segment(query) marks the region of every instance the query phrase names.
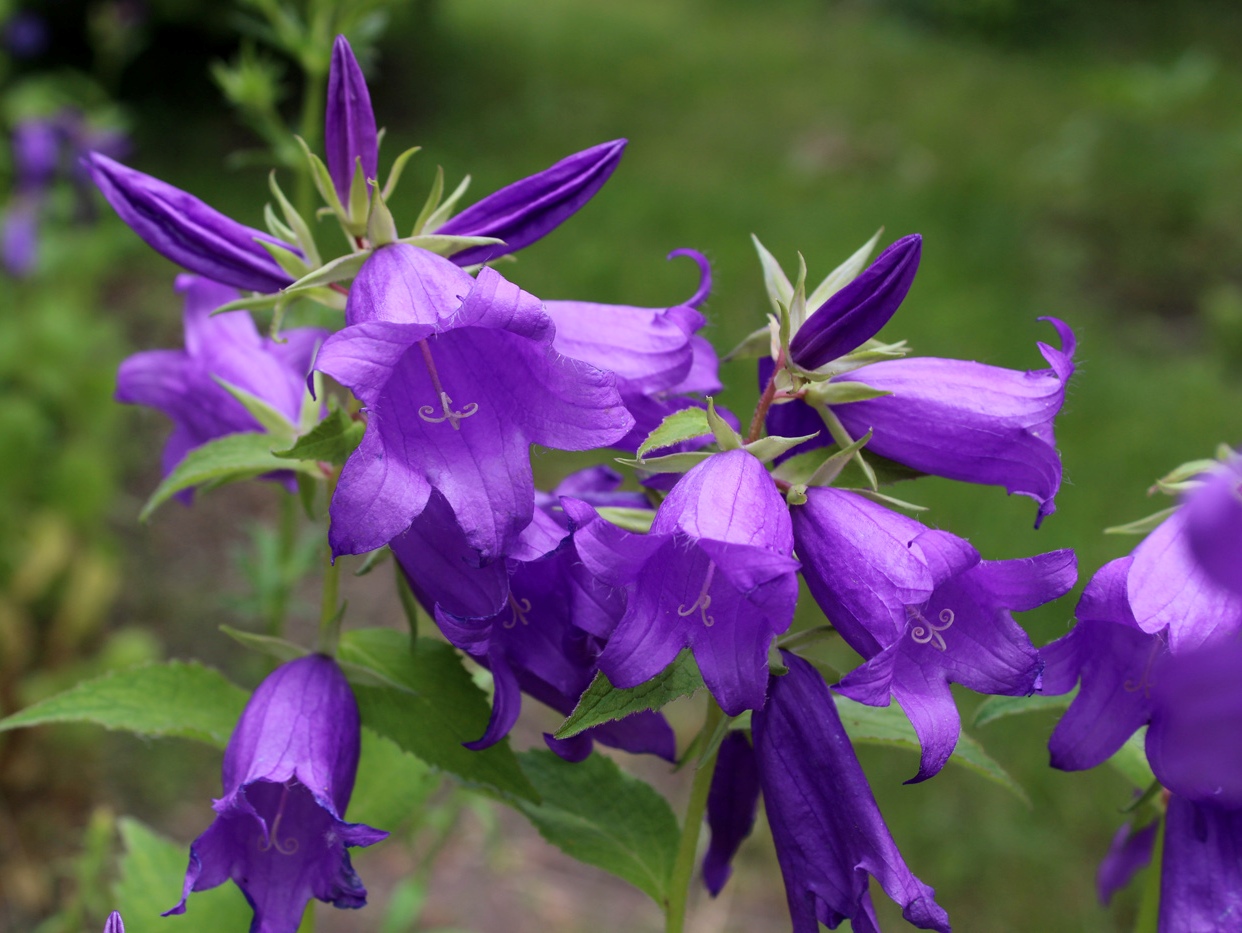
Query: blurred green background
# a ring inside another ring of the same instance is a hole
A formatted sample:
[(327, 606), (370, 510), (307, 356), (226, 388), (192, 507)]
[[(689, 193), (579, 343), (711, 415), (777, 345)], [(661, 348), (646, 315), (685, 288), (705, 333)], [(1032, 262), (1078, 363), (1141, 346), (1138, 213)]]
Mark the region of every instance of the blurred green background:
[[(658, 306), (687, 298), (696, 283), (690, 263), (663, 260), (672, 248), (696, 247), (714, 263), (708, 335), (722, 353), (760, 324), (768, 307), (749, 235), (753, 233), (791, 270), (802, 252), (814, 283), (883, 225), (885, 242), (912, 231), (925, 236), (923, 263), (911, 294), (884, 334), (909, 340), (919, 353), (1042, 369), (1035, 342), (1054, 338), (1043, 314), (1068, 320), (1079, 336), (1079, 366), (1057, 429), (1066, 472), (1056, 514), (1036, 533), (1032, 501), (927, 478), (897, 493), (932, 507), (925, 520), (967, 537), (989, 558), (1075, 546), (1083, 579), (1137, 542), (1100, 531), (1164, 507), (1143, 492), (1172, 466), (1242, 440), (1242, 98), (1242, 9), (1224, 2), (969, 0), (625, 0), (427, 0), (395, 6), (369, 70), (386, 156), (421, 144), (393, 206), (398, 218), (414, 216), (439, 163), (453, 183), (469, 171), (475, 198), (581, 148), (622, 135), (631, 141), (615, 177), (581, 214), (503, 271), (539, 296)], [(173, 269), (107, 215), (93, 231), (49, 223), (38, 273), (7, 285), (0, 326), (0, 672), (5, 713), (95, 669), (157, 652), (204, 657), (246, 678), (259, 670), (214, 628), (254, 621), (256, 583), (229, 556), (246, 542), (237, 522), (275, 512), (275, 489), (225, 490), (136, 526), (137, 505), (155, 483), (160, 418), (116, 409), (108, 399), (115, 365), (126, 352), (178, 343), (181, 317), (170, 288)], [(1067, 775), (1047, 770), (1045, 743), (1056, 716), (1042, 713), (985, 727), (976, 734), (1030, 792), (1031, 807), (958, 768), (918, 787), (901, 786), (916, 766), (908, 753), (864, 748), (862, 758), (903, 852), (963, 931), (1125, 931), (1134, 924), (1134, 890), (1107, 911), (1094, 901), (1094, 872), (1131, 792), (1112, 772)], [(231, 116), (209, 76), (210, 64), (237, 52), (228, 5), (152, 2), (134, 50), (104, 69), (86, 14), (120, 5), (52, 6), (55, 42), (43, 61), (13, 64), (6, 80), (15, 88), (37, 68), (91, 67), (128, 113), (134, 164), (259, 227), (267, 194), (264, 171), (235, 155), (259, 142)], [(75, 885), (66, 863), (94, 806), (137, 813), (184, 841), (197, 831), (218, 763), (200, 751), (65, 730), (5, 736), (0, 747), (0, 894), (12, 919), (45, 916)], [(655, 930), (658, 914), (563, 863), (525, 874), (540, 844), (505, 816), (516, 842), (475, 816), (430, 889), (430, 917), (477, 930)], [(697, 930), (782, 930), (789, 924), (768, 842), (744, 848), (729, 910), (700, 904)], [(1038, 645), (1064, 633), (1073, 615), (1071, 597), (1022, 618)], [(748, 414), (756, 395), (752, 363), (725, 366), (726, 404)], [(354, 624), (381, 624), (392, 604), (359, 596)], [(375, 916), (324, 916), (323, 929), (375, 929)], [(67, 756), (86, 756), (103, 780), (63, 773)], [(365, 852), (359, 870), (398, 874), (402, 867)], [(906, 928), (877, 891), (886, 931)], [(461, 873), (497, 879), (482, 892), (466, 889)], [(537, 461), (542, 481), (556, 480), (559, 461)]]

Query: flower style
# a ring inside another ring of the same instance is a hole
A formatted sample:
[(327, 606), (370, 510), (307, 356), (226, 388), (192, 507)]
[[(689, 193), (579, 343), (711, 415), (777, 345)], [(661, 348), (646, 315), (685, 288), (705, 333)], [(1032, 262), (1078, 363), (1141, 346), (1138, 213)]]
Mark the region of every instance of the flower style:
[(627, 608), (599, 658), (599, 667), (616, 687), (633, 687), (657, 675), (687, 646), (691, 648), (709, 690), (729, 716), (763, 706), (767, 684), (767, 654), (773, 639), (790, 626), (797, 597), (793, 537), (786, 506), (763, 465), (746, 451), (734, 450), (710, 457), (685, 474), (662, 503), (647, 535), (633, 535), (605, 522), (589, 522), (590, 512), (566, 501), (567, 514), (584, 525), (575, 536), (575, 545), (586, 569), (605, 583), (627, 589)]
[(347, 39), (339, 34), (334, 41), (326, 94), (325, 121), (325, 151), (328, 171), (338, 196), (344, 206), (349, 204), (351, 187), (357, 168), (361, 167), (364, 181), (378, 178), (378, 135), (369, 93), (364, 77)]
[(176, 425), (163, 451), (163, 472), (167, 476), (191, 449), (229, 433), (262, 430), (258, 422), (217, 380), (222, 380), (259, 398), (296, 426), (305, 394), (305, 381), (316, 346), (328, 335), (324, 331), (308, 327), (285, 331), (283, 344), (260, 336), (249, 314), (243, 311), (211, 316), (213, 309), (238, 297), (235, 290), (198, 276), (180, 275), (175, 288), (184, 295), (185, 349), (140, 352), (123, 361), (118, 371), (116, 398), (121, 402), (146, 405), (163, 411)]
[(1208, 577), (1221, 586), (1242, 595), (1242, 458), (1235, 453), (1229, 460), (1207, 476), (1204, 485), (1187, 495), (1184, 507), (1187, 513), (1187, 534), (1191, 552)]
[(983, 694), (1026, 696), (1038, 689), (1042, 663), (1028, 637), (1009, 612), (1032, 609), (1066, 593), (1076, 581), (1076, 557), (1067, 549), (1018, 560), (986, 561), (965, 541), (944, 531), (930, 530), (853, 492), (830, 488), (808, 489), (808, 502), (792, 510), (795, 538), (810, 591), (844, 640), (867, 660), (836, 687), (839, 693), (871, 706), (886, 706), (894, 696), (908, 716), (923, 746), (920, 768), (912, 783), (936, 774), (952, 754), (960, 732), (960, 719), (948, 684), (956, 682)]
[(950, 926), (946, 912), (935, 902), (935, 891), (912, 874), (889, 832), (838, 715), (826, 684), (811, 664), (787, 652), (782, 652), (789, 674), (773, 677), (768, 705), (752, 714), (752, 729), (763, 798), (785, 884), (794, 933), (815, 933), (820, 922), (833, 929), (848, 918), (855, 933), (880, 933), (869, 892), (869, 876), (875, 877), (888, 895), (901, 907), (904, 918), (917, 927), (948, 933)]
[(351, 389), (367, 408), (368, 422), (362, 443), (345, 464), (331, 506), (330, 541), (335, 554), (360, 553), (382, 546), (406, 530), (426, 507), (433, 488), (446, 499), (480, 565), (511, 553), (534, 513), (534, 489), (529, 457), (529, 444), (581, 451), (611, 444), (631, 430), (633, 420), (622, 406), (613, 375), (555, 352), (555, 327), (538, 300), (488, 268), (475, 280), (448, 260), (406, 244), (394, 243), (373, 252), (353, 283), (346, 309), (346, 328), (327, 339), (314, 365)]
[(294, 281), (259, 243), (266, 242), (297, 255), (296, 248), (256, 229), (245, 226), (225, 216), (192, 195), (160, 180), (125, 166), (98, 152), (92, 152), (84, 158), (84, 165), (104, 196), (124, 222), (157, 252), (186, 269), (235, 288), (267, 293), (278, 291)]
[(259, 685), (246, 707), (226, 749), (222, 775), (224, 796), (213, 803), (217, 819), (191, 846), (181, 901), (164, 915), (184, 913), (190, 892), (211, 889), (231, 878), (243, 892), (255, 911), (250, 933), (296, 933), (306, 904), (313, 897), (346, 909), (365, 906), (367, 892), (351, 866), (347, 847), (368, 846), (385, 839), (388, 833), (342, 820), (352, 792), (361, 745), (358, 708), (346, 679), (333, 660), (321, 655), (311, 655), (283, 664)]

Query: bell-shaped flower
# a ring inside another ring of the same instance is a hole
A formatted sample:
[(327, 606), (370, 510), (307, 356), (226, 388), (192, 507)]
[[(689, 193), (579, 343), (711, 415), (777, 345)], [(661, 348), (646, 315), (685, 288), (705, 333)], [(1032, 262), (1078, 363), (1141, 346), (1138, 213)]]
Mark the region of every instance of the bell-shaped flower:
[(331, 506), (330, 541), (335, 554), (360, 553), (382, 546), (406, 530), (425, 507), (434, 488), (444, 497), (481, 565), (510, 553), (534, 514), (534, 488), (528, 449), (532, 443), (570, 451), (607, 446), (626, 434), (634, 422), (622, 405), (613, 375), (558, 353), (554, 347), (555, 327), (538, 300), (487, 268), (475, 280), (446, 259), (406, 244), (396, 243), (374, 250), (353, 282), (346, 310), (346, 328), (327, 339), (314, 365), (352, 390), (365, 406), (369, 420), (362, 442), (344, 466)]
[(1242, 458), (1235, 454), (1229, 460), (1207, 476), (1204, 484), (1187, 495), (1185, 501), (1188, 540), (1191, 552), (1209, 578), (1220, 585), (1237, 593), (1242, 593)]
[(752, 715), (752, 729), (765, 807), (785, 885), (794, 933), (816, 933), (821, 922), (833, 930), (846, 918), (856, 933), (880, 933), (869, 891), (869, 879), (874, 876), (887, 895), (901, 907), (904, 919), (918, 928), (949, 932), (948, 914), (936, 903), (934, 890), (915, 877), (903, 859), (885, 823), (823, 679), (811, 664), (785, 651), (782, 655), (790, 672), (773, 680), (767, 705)]
[(681, 248), (668, 256), (689, 256), (700, 266), (700, 286), (686, 302), (663, 309), (555, 300), (545, 302), (545, 310), (557, 325), (554, 345), (560, 352), (616, 374), (620, 396), (636, 422), (634, 428), (614, 445), (633, 452), (669, 414), (695, 403), (697, 397), (721, 391), (717, 357), (709, 342), (697, 334), (707, 320), (697, 309), (711, 291), (711, 269), (706, 257), (696, 251)]
[(616, 687), (634, 687), (657, 675), (672, 662), (680, 650), (690, 646), (707, 686), (726, 713), (733, 715), (763, 706), (767, 682), (767, 655), (773, 639), (790, 626), (797, 597), (796, 562), (792, 556), (793, 538), (786, 506), (763, 464), (742, 449), (711, 456), (683, 476), (660, 506), (648, 535), (631, 534), (604, 522), (589, 522), (567, 499), (566, 512), (584, 523), (574, 540), (586, 569), (605, 583), (627, 589), (627, 608), (599, 659), (599, 667)]
[(511, 184), (482, 199), (433, 230), (424, 231), (443, 235), (495, 237), (504, 243), (470, 248), (452, 256), (452, 261), (462, 266), (486, 262), (517, 251), (542, 238), (583, 207), (598, 191), (609, 178), (619, 162), (627, 141), (620, 139), (600, 144), (567, 157), (540, 172)]
[(985, 561), (966, 541), (943, 531), (931, 530), (853, 492), (832, 488), (812, 488), (805, 504), (792, 509), (796, 547), (810, 591), (844, 640), (864, 657), (865, 663), (846, 677), (835, 689), (850, 698), (872, 706), (885, 706), (896, 697), (923, 744), (917, 782), (936, 774), (951, 755), (960, 733), (960, 719), (949, 686), (955, 682), (983, 694), (1022, 696), (1036, 691), (1043, 664), (1026, 634), (1009, 613), (1032, 609), (1066, 593), (1076, 581), (1076, 556), (1068, 549), (1017, 560)]
[(155, 178), (125, 166), (98, 152), (92, 152), (82, 160), (93, 180), (118, 215), (150, 246), (166, 258), (190, 271), (235, 288), (267, 293), (279, 291), (294, 281), (259, 243), (264, 240), (297, 255), (296, 248), (261, 231), (241, 224), (225, 216), (192, 195)]
[(328, 172), (341, 202), (347, 206), (357, 165), (361, 164), (364, 180), (378, 178), (378, 141), (376, 123), (366, 82), (348, 41), (343, 35), (337, 35), (333, 46), (327, 86), (325, 116), (325, 147)]
[(352, 792), (360, 753), (360, 723), (356, 702), (344, 676), (332, 658), (311, 655), (283, 664), (260, 684), (245, 708), (225, 752), (222, 775), (224, 796), (212, 804), (217, 815), (211, 826), (192, 843), (181, 901), (164, 915), (184, 913), (189, 895), (234, 880), (255, 911), (250, 933), (295, 933), (311, 897), (346, 909), (365, 906), (366, 890), (350, 863), (347, 847), (371, 845), (387, 837), (384, 831), (342, 821)]
[(750, 741), (741, 731), (731, 731), (723, 739), (719, 748), (708, 794), (706, 817), (710, 832), (710, 845), (703, 859), (702, 874), (705, 886), (713, 897), (718, 895), (732, 874), (731, 863), (741, 845), (753, 829), (760, 792), (758, 762)]
[(264, 401), (296, 426), (304, 398), (306, 379), (316, 346), (326, 338), (328, 332), (310, 327), (285, 330), (282, 343), (260, 335), (250, 315), (243, 311), (211, 316), (214, 309), (239, 297), (234, 289), (198, 276), (180, 275), (175, 288), (184, 295), (185, 349), (140, 352), (125, 359), (118, 370), (116, 400), (156, 408), (171, 418), (176, 426), (163, 451), (163, 471), (166, 476), (191, 450), (215, 438), (233, 433), (263, 429), (245, 407), (216, 380), (221, 380)]
[[(1160, 902), (1157, 930), (1163, 933), (1238, 933), (1242, 930), (1242, 809), (1227, 809), (1208, 803), (1195, 802), (1173, 794), (1168, 801), (1160, 882)], [(1231, 743), (1236, 745), (1236, 735), (1231, 737)]]

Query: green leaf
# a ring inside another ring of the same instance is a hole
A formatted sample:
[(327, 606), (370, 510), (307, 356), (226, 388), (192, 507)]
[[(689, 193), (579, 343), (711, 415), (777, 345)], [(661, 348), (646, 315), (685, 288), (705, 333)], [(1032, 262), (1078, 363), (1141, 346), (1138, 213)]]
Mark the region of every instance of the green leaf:
[(361, 442), (365, 429), (364, 422), (354, 420), (342, 409), (336, 409), (307, 433), (297, 439), (290, 449), (272, 451), (273, 456), (282, 459), (324, 462), (339, 465), (343, 464)]
[(342, 660), (368, 668), (402, 686), (404, 690), (356, 685), (355, 691), (364, 724), (434, 767), (455, 775), (465, 783), (503, 797), (537, 801), (539, 797), (523, 773), (506, 741), (480, 751), (467, 750), (461, 743), (477, 739), (484, 733), (491, 714), (485, 697), (474, 684), (453, 648), (442, 642), (421, 638), (412, 643), (407, 635), (388, 629), (363, 629), (343, 634), (339, 653)]
[(1146, 725), (1139, 728), (1116, 753), (1106, 761), (1109, 765), (1137, 788), (1146, 788), (1156, 779), (1148, 762), (1145, 749)]
[(0, 721), (0, 731), (51, 723), (92, 723), (109, 729), (130, 731), (145, 736), (187, 738), (224, 748), (247, 700), (247, 694), (217, 671), (194, 662), (171, 661), (143, 665), (107, 674), (78, 684), (66, 691), (39, 702)]
[(649, 451), (671, 446), (686, 440), (711, 433), (706, 410), (695, 407), (690, 407), (676, 412), (666, 417), (656, 429), (651, 432), (637, 450), (637, 454), (640, 459)]
[(424, 805), (441, 783), (442, 777), (417, 757), (402, 750), (393, 742), (364, 727), (362, 731), (362, 745), (356, 781), (345, 819), (349, 822), (361, 822), (376, 828), (393, 831)]
[(980, 704), (975, 713), (973, 725), (979, 727), (1009, 716), (1048, 710), (1058, 710), (1066, 708), (1072, 701), (1076, 694), (1077, 688), (1072, 691), (1060, 696), (1033, 695), (1028, 697), (991, 696)]
[(632, 688), (620, 689), (613, 686), (602, 671), (597, 674), (571, 714), (554, 734), (557, 739), (566, 739), (594, 726), (646, 710), (658, 710), (673, 700), (690, 695), (703, 686), (702, 677), (689, 649), (683, 649), (676, 659), (663, 671), (651, 680)]
[[(833, 696), (847, 734), (856, 743), (887, 745), (901, 747), (918, 753), (921, 747), (916, 734), (905, 714), (895, 702), (886, 707), (870, 707), (841, 696)], [(949, 761), (974, 772), (1008, 790), (1029, 806), (1031, 801), (1020, 785), (993, 759), (985, 753), (981, 745), (969, 735), (962, 733)]]
[(120, 876), (114, 888), (115, 907), (121, 912), (127, 933), (218, 933), (249, 928), (253, 912), (240, 890), (231, 883), (193, 894), (185, 914), (165, 918), (160, 914), (176, 904), (181, 890), (188, 860), (188, 847), (163, 837), (133, 818), (124, 817), (117, 821), (125, 852), (120, 862)]
[(232, 384), (213, 374), (211, 378), (245, 408), (271, 438), (272, 443), (282, 442), (291, 443), (296, 434), (294, 425), (279, 411), (271, 404), (246, 390)]
[(319, 469), (313, 464), (282, 459), (273, 455), (271, 449), (274, 439), (272, 435), (259, 432), (241, 432), (220, 437), (192, 450), (160, 484), (140, 512), (139, 519), (143, 522), (163, 503), (180, 491), (209, 482), (214, 485), (249, 478), (278, 470), (296, 470), (315, 476)]
[(679, 841), (678, 823), (666, 800), (648, 784), (621, 771), (613, 761), (597, 753), (578, 764), (568, 763), (549, 751), (526, 751), (519, 756), (525, 772), (544, 800), (539, 805), (519, 801), (517, 808), (534, 824), (543, 838), (578, 860), (610, 872), (638, 887), (660, 905), (664, 901)]

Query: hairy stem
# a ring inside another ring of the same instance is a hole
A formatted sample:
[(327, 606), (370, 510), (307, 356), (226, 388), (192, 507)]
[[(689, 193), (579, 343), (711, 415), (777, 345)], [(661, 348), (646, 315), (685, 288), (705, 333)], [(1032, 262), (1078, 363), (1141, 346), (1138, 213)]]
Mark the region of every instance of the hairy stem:
[[(697, 846), (704, 817), (711, 780), (718, 754), (714, 750), (699, 766), (695, 773), (690, 798), (687, 804), (678, 850), (672, 871), (666, 906), (666, 933), (683, 933), (689, 890), (696, 863)], [(705, 740), (710, 740), (723, 719), (723, 712), (713, 698), (709, 697), (703, 732)]]
[(778, 359), (777, 364), (762, 394), (754, 412), (745, 442), (750, 443), (758, 440), (762, 434), (767, 414), (777, 394), (777, 376), (781, 370), (783, 359)]

